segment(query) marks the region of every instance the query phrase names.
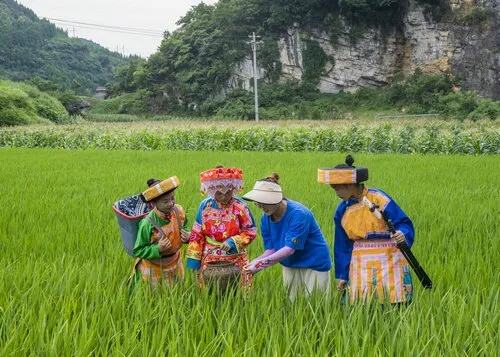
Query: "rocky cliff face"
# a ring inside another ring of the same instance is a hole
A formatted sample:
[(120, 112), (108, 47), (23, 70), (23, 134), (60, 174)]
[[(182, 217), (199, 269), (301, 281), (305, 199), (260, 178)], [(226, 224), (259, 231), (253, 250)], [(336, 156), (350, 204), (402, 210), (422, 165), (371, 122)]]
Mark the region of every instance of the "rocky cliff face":
[[(344, 26), (345, 31), (341, 33), (333, 45), (328, 32), (303, 33), (298, 27), (291, 28), (279, 41), (280, 59), (282, 65), (282, 79), (301, 79), (304, 67), (303, 54), (306, 44), (304, 38), (316, 40), (327, 56), (333, 60), (326, 63), (323, 74), (319, 81), (318, 87), (322, 92), (333, 93), (343, 90), (352, 91), (364, 86), (379, 86), (387, 84), (397, 72), (412, 73), (417, 67), (428, 73), (450, 73), (457, 76), (465, 89), (473, 89), (483, 96), (500, 99), (499, 59), (500, 37), (498, 29), (498, 19), (500, 11), (499, 0), (451, 0), (450, 5), (450, 13), (437, 22), (417, 0), (409, 0), (400, 23), (390, 30), (369, 29), (353, 42), (350, 37), (348, 24)], [(248, 81), (253, 72), (236, 70), (235, 75), (242, 87), (249, 88)], [(246, 61), (240, 68), (251, 68), (251, 61)], [(232, 86), (238, 85), (233, 78)]]
[(463, 82), (465, 88), (474, 89), (483, 96), (496, 99), (500, 99), (500, 33), (499, 29), (500, 5), (500, 0), (490, 0), (484, 2), (484, 6), (493, 15), (489, 23), (478, 26), (471, 27), (463, 26), (454, 26), (450, 35), (450, 41), (454, 47), (451, 58), (450, 63), (451, 72), (457, 75)]

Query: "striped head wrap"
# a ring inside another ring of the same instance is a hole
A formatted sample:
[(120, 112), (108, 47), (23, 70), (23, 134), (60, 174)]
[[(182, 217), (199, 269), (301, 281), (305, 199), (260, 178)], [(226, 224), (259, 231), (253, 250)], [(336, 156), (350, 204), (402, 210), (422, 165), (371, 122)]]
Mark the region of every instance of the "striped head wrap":
[(363, 182), (368, 180), (368, 169), (363, 167), (357, 167), (353, 166), (354, 160), (351, 155), (347, 155), (345, 160), (345, 164), (341, 164), (331, 168), (318, 168), (318, 182), (326, 184), (354, 184)]
[(160, 196), (169, 192), (177, 188), (181, 184), (177, 176), (173, 176), (164, 180), (153, 185), (143, 192), (141, 196), (145, 202), (149, 202)]

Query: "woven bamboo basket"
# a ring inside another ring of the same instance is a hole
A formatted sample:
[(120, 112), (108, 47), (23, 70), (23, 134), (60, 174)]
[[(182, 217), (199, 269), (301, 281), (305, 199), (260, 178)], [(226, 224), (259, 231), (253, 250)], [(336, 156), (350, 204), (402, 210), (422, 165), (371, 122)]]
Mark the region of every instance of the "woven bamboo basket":
[(228, 262), (214, 262), (207, 264), (206, 268), (203, 272), (203, 279), (205, 283), (211, 287), (218, 288), (221, 292), (233, 287), (233, 288), (238, 286), (240, 281), (241, 272), (239, 268), (232, 263)]

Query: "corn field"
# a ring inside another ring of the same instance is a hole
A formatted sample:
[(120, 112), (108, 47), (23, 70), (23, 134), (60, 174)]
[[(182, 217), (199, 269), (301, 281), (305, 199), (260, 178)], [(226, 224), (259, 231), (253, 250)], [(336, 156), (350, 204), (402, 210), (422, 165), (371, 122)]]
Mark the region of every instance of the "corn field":
[[(416, 238), (413, 251), (434, 281), (434, 289), (423, 291), (415, 277), (415, 300), (410, 306), (398, 308), (373, 304), (362, 306), (342, 305), (337, 291), (290, 303), (282, 287), (280, 266), (276, 266), (256, 274), (253, 290), (247, 295), (220, 296), (197, 288), (190, 273), (180, 284), (153, 289), (142, 285), (130, 293), (127, 284), (133, 261), (122, 248), (117, 225), (110, 207), (115, 200), (143, 190), (147, 179), (176, 175), (182, 180), (176, 196), (192, 224), (200, 199), (198, 173), (219, 163), (244, 169), (246, 189), (251, 189), (254, 181), (274, 171), (280, 173), (285, 194), (312, 209), (331, 247), (334, 210), (339, 201), (329, 187), (316, 183), (316, 168), (342, 163), (344, 155), (338, 153), (224, 152), (166, 151), (168, 145), (157, 135), (145, 146), (159, 151), (96, 150), (95, 147), (130, 148), (127, 143), (112, 144), (116, 137), (108, 138), (102, 133), (100, 145), (82, 144), (83, 139), (99, 133), (35, 132), (24, 135), (27, 144), (10, 144), (4, 131), (1, 135), (1, 146), (85, 147), (89, 150), (0, 148), (0, 194), (4, 203), (0, 215), (0, 355), (120, 355), (147, 356), (166, 355), (199, 356), (396, 355), (454, 356), (459, 355), (496, 355), (500, 349), (500, 328), (499, 206), (500, 159), (497, 155), (477, 156), (442, 155), (356, 154), (356, 163), (370, 168), (368, 186), (381, 188), (393, 196), (413, 220), (416, 228)], [(252, 259), (262, 251), (261, 237), (257, 238), (248, 251)], [(137, 144), (147, 133), (131, 134)], [(71, 145), (62, 145), (71, 135), (77, 141)], [(296, 148), (309, 148), (308, 143), (298, 141)], [(260, 215), (256, 207), (250, 206), (258, 222)], [(204, 149), (220, 151), (221, 143)], [(498, 153), (498, 137), (495, 146), (491, 153)], [(367, 150), (366, 140), (358, 148)], [(274, 145), (269, 141), (261, 149)]]
[(180, 150), (203, 151), (288, 151), (349, 152), (443, 154), (500, 154), (500, 132), (497, 126), (491, 123), (487, 125), (478, 124), (470, 125), (441, 123), (422, 126), (410, 124), (394, 125), (387, 123), (367, 125), (359, 125), (296, 127), (234, 125), (204, 126), (146, 126), (83, 126), (79, 125), (59, 126), (24, 127), (0, 130), (0, 147), (11, 147), (85, 149), (161, 150), (165, 151)]

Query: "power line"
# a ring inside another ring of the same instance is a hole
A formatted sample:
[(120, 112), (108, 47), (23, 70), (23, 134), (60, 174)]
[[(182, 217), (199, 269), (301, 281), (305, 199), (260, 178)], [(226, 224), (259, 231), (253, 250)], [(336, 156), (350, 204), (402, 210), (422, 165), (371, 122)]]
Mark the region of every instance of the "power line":
[(88, 29), (107, 32), (118, 33), (143, 36), (148, 37), (153, 37), (157, 38), (159, 37), (163, 37), (163, 35), (157, 34), (143, 33), (139, 32), (125, 31), (119, 30), (105, 29), (88, 26), (78, 25), (70, 25), (64, 24), (64, 26), (68, 26), (72, 29), (76, 28), (81, 29)]
[[(74, 27), (86, 29), (92, 29), (96, 30), (120, 33), (129, 34), (159, 37), (164, 37), (164, 31), (159, 30), (142, 28), (118, 26), (105, 25), (79, 21), (67, 20), (56, 18), (45, 18), (48, 20), (59, 23), (71, 28)], [(247, 40), (247, 35), (214, 34), (214, 38), (217, 40)], [(284, 31), (280, 33), (276, 32), (266, 32), (266, 36), (280, 37), (284, 35)]]
[[(60, 19), (58, 18), (45, 18), (48, 20), (71, 25), (80, 25), (89, 26), (108, 29), (115, 30), (135, 32), (140, 33), (144, 33), (156, 35), (163, 35), (165, 31), (153, 29), (140, 28), (120, 26), (115, 26), (98, 24), (78, 21)], [(247, 36), (243, 34), (237, 35), (232, 35), (224, 34), (222, 35), (216, 35), (217, 38), (240, 39), (247, 39)], [(286, 32), (272, 32), (266, 31), (264, 34), (268, 36), (279, 37), (283, 36)]]
[(117, 30), (121, 30), (132, 31), (148, 33), (155, 34), (163, 34), (162, 30), (139, 28), (130, 27), (116, 26), (105, 25), (92, 23), (83, 22), (53, 18), (47, 18), (45, 19), (49, 20), (70, 24), (83, 25), (95, 27), (105, 28)]

